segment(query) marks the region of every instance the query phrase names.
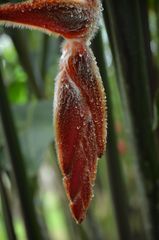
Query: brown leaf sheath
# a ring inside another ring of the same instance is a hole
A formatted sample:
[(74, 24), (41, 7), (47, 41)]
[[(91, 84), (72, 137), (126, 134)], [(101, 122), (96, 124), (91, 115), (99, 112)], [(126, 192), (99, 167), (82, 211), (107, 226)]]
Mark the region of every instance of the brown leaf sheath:
[(81, 38), (90, 35), (90, 29), (92, 29), (96, 20), (97, 16), (96, 12), (99, 7), (100, 9), (100, 3), (96, 4), (96, 1), (88, 0), (87, 1), (83, 0), (51, 0), (37, 0), (35, 1), (28, 1), (26, 2), (13, 4), (13, 3), (1, 5), (0, 8), (0, 23), (4, 23), (10, 25), (16, 25), (25, 26), (29, 28), (36, 28), (49, 33), (56, 33), (61, 35), (66, 38)]
[(98, 157), (102, 155), (105, 147), (106, 135), (106, 115), (105, 96), (100, 76), (93, 54), (89, 48), (84, 42), (73, 41), (66, 44), (63, 48), (63, 53), (60, 64), (60, 73), (56, 80), (56, 86), (54, 104), (54, 121), (55, 125), (57, 149), (60, 167), (64, 177), (64, 184), (70, 203), (70, 207), (73, 215), (77, 222), (81, 223), (84, 218), (92, 196), (92, 186), (93, 186), (96, 174), (96, 169)]

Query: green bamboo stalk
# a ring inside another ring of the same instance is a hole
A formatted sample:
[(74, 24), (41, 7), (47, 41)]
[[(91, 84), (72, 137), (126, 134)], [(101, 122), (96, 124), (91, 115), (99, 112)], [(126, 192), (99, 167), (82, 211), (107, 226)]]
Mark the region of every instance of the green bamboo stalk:
[(115, 130), (115, 126), (113, 116), (113, 108), (112, 104), (110, 88), (106, 69), (104, 51), (102, 38), (101, 33), (100, 31), (96, 36), (93, 48), (97, 61), (103, 81), (103, 82), (105, 89), (107, 98), (108, 114), (107, 112), (108, 118), (108, 135), (107, 140), (108, 138), (107, 147), (107, 159), (108, 172), (110, 183), (112, 195), (115, 211), (117, 226), (120, 240), (130, 240), (132, 239), (131, 228), (130, 230), (129, 214), (128, 207), (129, 207), (127, 194), (126, 187), (124, 182), (122, 169), (121, 166), (120, 159), (117, 148), (117, 140)]
[(50, 37), (48, 35), (44, 34), (43, 37), (43, 44), (42, 55), (41, 68), (41, 72), (43, 80), (44, 82), (45, 80), (45, 79), (47, 71), (47, 62), (49, 49)]
[[(85, 229), (81, 226), (78, 226), (77, 232), (79, 237), (79, 240), (81, 239), (84, 240), (89, 240), (90, 238), (88, 236), (88, 231), (84, 230)], [(92, 240), (93, 240), (93, 239), (92, 238)]]
[(13, 219), (11, 210), (10, 205), (7, 194), (4, 183), (3, 182), (3, 178), (2, 174), (3, 174), (1, 170), (0, 171), (0, 193), (1, 197), (2, 205), (3, 214), (6, 228), (6, 230), (8, 237), (9, 240), (17, 240), (17, 239), (14, 228)]
[[(155, 59), (156, 61), (155, 60), (156, 66), (155, 64), (156, 68), (155, 70), (156, 76), (156, 82), (155, 89), (156, 104), (157, 106), (158, 99), (157, 101), (159, 94), (159, 2), (158, 0), (154, 0), (153, 2), (153, 6), (156, 17), (156, 28), (157, 34), (156, 32), (157, 36), (156, 40), (157, 48), (157, 58)], [(159, 138), (159, 128), (158, 130), (158, 140)]]
[(15, 47), (21, 64), (27, 74), (29, 83), (33, 92), (38, 99), (40, 99), (44, 98), (44, 86), (42, 78), (40, 71), (35, 71), (33, 63), (31, 57), (29, 53), (28, 45), (26, 39), (26, 35), (21, 30), (15, 29), (5, 29), (6, 33), (10, 36), (13, 42)]
[(153, 0), (153, 4), (156, 16), (156, 21), (157, 35), (157, 42), (156, 40), (157, 46), (157, 58), (158, 56), (157, 62), (158, 68), (159, 70), (159, 1), (157, 0)]
[[(146, 66), (148, 74), (148, 81), (150, 88), (150, 93), (152, 106), (151, 107), (153, 110), (153, 104), (154, 98), (156, 94), (156, 90), (159, 86), (159, 78), (156, 71), (156, 66), (153, 60), (152, 54), (150, 46), (151, 37), (150, 34), (149, 24), (148, 19), (149, 21), (148, 14), (148, 0), (139, 0), (139, 9), (141, 18), (141, 22), (143, 31), (143, 35), (144, 47), (146, 49), (145, 53), (146, 61)], [(159, 3), (157, 3), (158, 4), (159, 6)], [(158, 14), (159, 16), (159, 13)]]
[(120, 2), (115, 0), (109, 1), (105, 0), (106, 6), (110, 12), (111, 26), (113, 29), (114, 38), (118, 47), (115, 49), (119, 52), (115, 55), (119, 55), (120, 63), (117, 67), (119, 68), (122, 73), (124, 79), (124, 83), (122, 86), (125, 90), (127, 97), (130, 110), (134, 133), (138, 155), (140, 170), (142, 175), (148, 203), (148, 209), (151, 221), (151, 234), (154, 239), (159, 239), (159, 207), (158, 209), (159, 201), (159, 193), (158, 189), (159, 173), (159, 159), (155, 135), (152, 129), (152, 121), (153, 123), (152, 115), (149, 80), (149, 75), (146, 66), (147, 59), (146, 58), (146, 52), (143, 34), (142, 19), (141, 19), (139, 2), (137, 0), (133, 1), (127, 1), (121, 0)]
[(11, 111), (6, 92), (1, 72), (0, 73), (0, 110), (2, 119), (2, 123), (10, 155), (11, 162), (16, 182), (17, 186), (18, 193), (25, 224), (26, 230), (27, 235), (29, 240), (42, 240), (41, 233), (38, 223), (37, 217), (32, 198), (31, 193), (24, 162), (19, 143)]
[(107, 31), (111, 49), (113, 57), (113, 63), (115, 67), (115, 73), (118, 86), (122, 103), (122, 107), (124, 111), (123, 119), (125, 127), (125, 131), (127, 140), (131, 155), (133, 164), (135, 170), (136, 180), (137, 191), (139, 195), (140, 199), (140, 211), (142, 216), (143, 232), (142, 230), (143, 235), (143, 239), (151, 239), (150, 234), (150, 221), (148, 211), (148, 205), (147, 201), (143, 182), (139, 167), (138, 158), (137, 148), (134, 134), (132, 121), (128, 102), (128, 98), (125, 89), (124, 78), (121, 65), (120, 56), (117, 44), (118, 40), (115, 36), (115, 29), (113, 20), (111, 16), (111, 6), (107, 5), (105, 0), (103, 4), (104, 8), (104, 18), (105, 24)]
[(91, 233), (91, 239), (94, 240), (103, 240), (104, 238), (103, 234), (102, 233), (101, 228), (97, 221), (96, 222), (96, 218), (95, 218), (92, 210), (90, 209), (89, 209), (86, 220), (86, 225), (85, 225), (86, 227), (85, 231), (87, 234), (87, 229), (90, 229)]

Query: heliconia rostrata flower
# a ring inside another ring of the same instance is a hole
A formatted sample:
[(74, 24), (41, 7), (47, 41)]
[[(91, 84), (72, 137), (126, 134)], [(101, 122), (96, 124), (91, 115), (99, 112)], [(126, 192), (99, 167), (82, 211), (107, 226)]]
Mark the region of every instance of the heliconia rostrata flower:
[(62, 50), (62, 55), (60, 60), (59, 73), (56, 79), (54, 99), (54, 119), (55, 137), (59, 164), (63, 177), (64, 186), (70, 203), (70, 208), (73, 216), (78, 223), (81, 223), (84, 219), (91, 200), (93, 195), (92, 190), (96, 176), (97, 161), (102, 155), (105, 149), (106, 141), (106, 103), (105, 94), (101, 78), (94, 55), (89, 46), (92, 37), (96, 31), (101, 11), (101, 4), (99, 0), (35, 0), (15, 4), (11, 3), (0, 5), (0, 24), (11, 26), (22, 26), (33, 29), (37, 29), (52, 34), (54, 33), (63, 36), (66, 40)]

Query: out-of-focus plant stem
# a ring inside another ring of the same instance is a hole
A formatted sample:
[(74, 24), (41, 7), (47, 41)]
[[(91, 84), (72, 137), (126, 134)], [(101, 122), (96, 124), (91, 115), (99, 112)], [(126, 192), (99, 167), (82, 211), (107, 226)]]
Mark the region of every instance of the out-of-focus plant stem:
[(109, 12), (109, 17), (111, 20), (111, 27), (113, 30), (113, 34), (114, 42), (116, 42), (116, 50), (115, 57), (119, 55), (120, 62), (117, 66), (122, 73), (124, 81), (123, 87), (126, 93), (132, 121), (135, 140), (138, 155), (138, 159), (147, 198), (149, 215), (150, 215), (151, 229), (150, 229), (153, 239), (159, 239), (159, 198), (158, 184), (159, 180), (159, 159), (155, 135), (152, 128), (152, 121), (153, 123), (152, 114), (149, 80), (149, 74), (147, 70), (147, 63), (145, 43), (143, 37), (144, 31), (142, 23), (142, 17), (141, 17), (139, 1), (136, 0), (132, 1), (127, 1), (121, 0), (120, 2), (115, 0), (109, 1), (105, 0), (105, 5)]
[[(91, 230), (91, 239), (94, 240), (103, 240), (104, 238), (104, 237), (101, 230), (100, 226), (96, 220), (96, 219), (92, 213), (91, 209), (90, 208), (87, 215), (87, 219), (86, 219), (88, 228), (89, 229)], [(85, 231), (87, 232), (86, 229)]]
[(18, 139), (18, 136), (17, 136), (13, 118), (4, 85), (3, 78), (1, 72), (0, 73), (0, 109), (3, 127), (10, 155), (11, 162), (16, 182), (22, 211), (24, 218), (24, 219), (26, 230), (27, 235), (29, 240), (42, 240), (40, 228), (39, 227), (35, 209), (31, 195), (30, 188), (28, 180), (25, 169), (25, 166)]
[(43, 82), (40, 71), (35, 71), (33, 62), (32, 61), (30, 54), (29, 56), (29, 51), (28, 46), (24, 32), (21, 31), (16, 29), (6, 29), (7, 35), (8, 33), (13, 42), (15, 47), (18, 54), (19, 59), (22, 65), (28, 76), (28, 80), (32, 90), (33, 90), (33, 92), (38, 99), (44, 98), (44, 87)]
[(41, 68), (41, 72), (43, 80), (44, 81), (46, 76), (47, 70), (47, 63), (48, 55), (49, 47), (50, 37), (48, 35), (44, 34), (43, 37), (43, 42), (42, 57)]
[(115, 68), (115, 73), (118, 86), (122, 103), (122, 107), (124, 111), (123, 119), (125, 127), (125, 131), (128, 144), (131, 153), (132, 159), (133, 164), (135, 169), (136, 181), (137, 190), (139, 194), (140, 200), (140, 209), (142, 217), (142, 222), (144, 230), (143, 236), (144, 238), (149, 240), (150, 238), (150, 221), (148, 212), (147, 201), (145, 197), (145, 190), (143, 186), (142, 175), (141, 177), (139, 166), (138, 168), (139, 163), (138, 159), (137, 148), (134, 134), (133, 127), (127, 95), (125, 90), (124, 77), (122, 71), (121, 63), (120, 58), (120, 54), (118, 50), (117, 41), (119, 40), (115, 37), (114, 27), (114, 23), (112, 18), (110, 9), (108, 8), (109, 6), (106, 1), (103, 2), (104, 12), (104, 20), (107, 31), (108, 36), (112, 54), (113, 56), (113, 61)]
[(16, 234), (15, 233), (13, 221), (10, 205), (7, 194), (3, 180), (3, 174), (1, 170), (0, 171), (0, 193), (2, 205), (3, 214), (6, 228), (6, 230), (8, 237), (9, 240), (17, 240)]
[(154, 0), (153, 3), (154, 4), (154, 8), (156, 16), (156, 22), (157, 36), (157, 42), (156, 40), (157, 44), (157, 55), (158, 59), (157, 57), (158, 70), (159, 68), (159, 1), (158, 0)]
[(132, 238), (129, 219), (128, 204), (127, 192), (123, 178), (123, 175), (121, 166), (120, 159), (117, 148), (117, 139), (116, 137), (114, 121), (112, 111), (113, 113), (111, 96), (110, 87), (107, 75), (107, 71), (106, 69), (104, 52), (103, 43), (102, 39), (101, 32), (99, 32), (96, 37), (96, 38), (94, 42), (93, 48), (97, 61), (103, 81), (104, 86), (105, 88), (107, 99), (107, 106), (108, 108), (107, 112), (108, 130), (107, 145), (106, 149), (107, 153), (107, 158), (108, 174), (109, 176), (112, 195), (112, 198), (114, 203), (117, 226), (119, 234), (119, 238), (122, 240), (131, 240)]
[[(156, 90), (159, 86), (159, 81), (155, 67), (156, 67), (153, 60), (150, 45), (150, 41), (151, 41), (149, 25), (148, 10), (148, 0), (139, 0), (139, 11), (141, 18), (141, 23), (143, 31), (144, 48), (146, 49), (145, 54), (146, 61), (146, 65), (148, 76), (148, 81), (150, 88), (150, 92), (151, 100), (152, 106), (156, 92)], [(153, 106), (150, 107), (153, 108)], [(157, 18), (157, 13), (156, 16)], [(157, 2), (159, 2), (158, 0)], [(159, 13), (158, 14), (159, 16)]]

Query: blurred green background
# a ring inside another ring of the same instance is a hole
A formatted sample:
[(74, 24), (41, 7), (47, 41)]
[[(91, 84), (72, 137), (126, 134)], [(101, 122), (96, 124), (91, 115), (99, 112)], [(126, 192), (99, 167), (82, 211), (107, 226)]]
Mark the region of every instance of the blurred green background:
[(62, 177), (59, 170), (55, 147), (52, 119), (53, 109), (54, 81), (58, 72), (58, 66), (63, 39), (48, 36), (37, 31), (33, 31), (0, 27), (0, 109), (1, 113), (0, 124), (0, 240), (15, 239), (24, 240), (29, 239), (40, 240), (119, 240), (159, 240), (159, 157), (158, 153), (159, 145), (158, 117), (159, 105), (159, 21), (159, 0), (112, 1), (104, 0), (103, 5), (104, 9), (98, 33), (91, 43), (101, 73), (107, 97), (108, 117), (108, 134), (106, 154), (99, 160), (96, 183), (94, 187), (94, 196), (85, 221), (81, 225), (77, 225), (72, 218), (69, 209), (63, 186)]

